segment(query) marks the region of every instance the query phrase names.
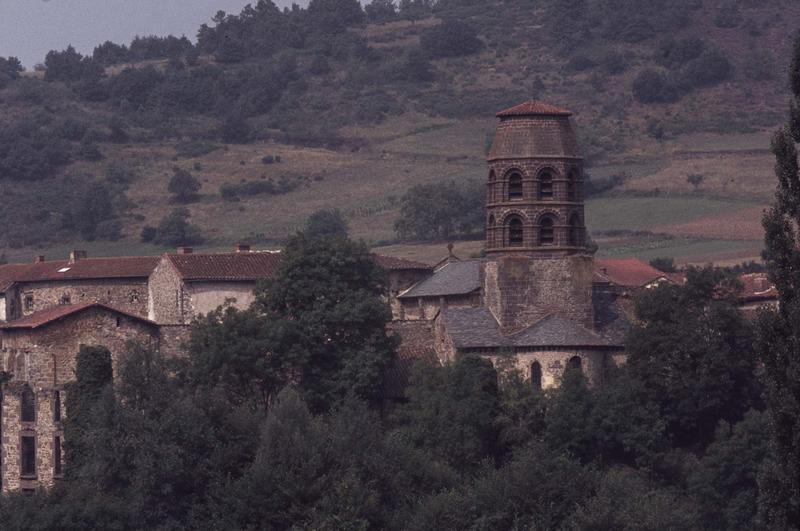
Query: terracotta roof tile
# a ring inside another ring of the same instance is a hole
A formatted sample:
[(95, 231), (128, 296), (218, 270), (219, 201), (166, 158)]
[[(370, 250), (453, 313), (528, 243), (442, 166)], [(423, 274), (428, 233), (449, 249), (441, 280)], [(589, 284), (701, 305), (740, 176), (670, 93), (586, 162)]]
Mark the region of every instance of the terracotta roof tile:
[(526, 102), (504, 110), (497, 113), (496, 117), (531, 116), (569, 116), (573, 115), (570, 111), (538, 100), (531, 100)]
[(774, 285), (770, 282), (766, 273), (752, 273), (740, 275), (738, 279), (742, 285), (742, 292), (740, 295), (740, 299), (747, 302), (751, 302), (765, 300), (777, 300), (778, 296), (778, 292)]
[(595, 259), (595, 272), (599, 277), (619, 286), (635, 288), (642, 287), (654, 281), (661, 279), (667, 279), (673, 282), (675, 281), (672, 275), (667, 274), (638, 259), (633, 258), (629, 259)]
[(84, 303), (69, 305), (60, 305), (36, 312), (16, 320), (0, 325), (0, 329), (12, 330), (13, 329), (35, 329), (43, 326), (68, 316), (76, 314), (91, 308), (100, 308), (112, 312), (124, 315), (130, 318), (156, 326), (156, 323), (135, 314), (100, 303), (94, 302), (86, 302)]
[(37, 282), (57, 280), (70, 280), (116, 278), (147, 278), (152, 273), (160, 257), (138, 257), (85, 258), (72, 263), (67, 260), (41, 262), (26, 264), (9, 264), (0, 266), (0, 292), (15, 282)]
[(272, 278), (277, 275), (281, 260), (281, 254), (277, 252), (245, 252), (241, 253), (178, 254), (170, 254), (166, 255), (183, 279), (187, 281), (201, 281), (205, 280), (228, 281), (251, 281)]

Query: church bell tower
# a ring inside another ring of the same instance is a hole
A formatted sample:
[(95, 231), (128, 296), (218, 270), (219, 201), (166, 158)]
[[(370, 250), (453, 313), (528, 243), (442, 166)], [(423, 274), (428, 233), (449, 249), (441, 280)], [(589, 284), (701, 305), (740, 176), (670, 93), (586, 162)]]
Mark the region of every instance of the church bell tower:
[(530, 101), (497, 113), (499, 121), (487, 161), (489, 166), (486, 205), (486, 260), (483, 270), (485, 303), (506, 333), (522, 330), (549, 315), (556, 314), (592, 328), (594, 315), (592, 302), (593, 256), (587, 246), (583, 197), (583, 162), (568, 111), (539, 101)]
[(499, 122), (488, 158), (489, 170), (486, 213), (486, 255), (509, 254), (563, 256), (586, 252), (583, 195), (583, 162), (571, 123), (569, 111), (537, 101), (530, 101), (498, 113)]

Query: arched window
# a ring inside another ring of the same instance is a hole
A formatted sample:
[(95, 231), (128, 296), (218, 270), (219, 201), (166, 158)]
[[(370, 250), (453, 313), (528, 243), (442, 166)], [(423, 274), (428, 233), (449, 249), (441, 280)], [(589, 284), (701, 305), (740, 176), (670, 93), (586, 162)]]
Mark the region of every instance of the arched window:
[(533, 362), (531, 365), (530, 379), (532, 387), (536, 390), (540, 390), (542, 387), (542, 371), (541, 366), (539, 362)]
[(554, 245), (555, 241), (554, 222), (553, 218), (549, 216), (546, 216), (540, 219), (539, 236), (539, 245), (541, 246)]
[(20, 395), (20, 420), (23, 422), (35, 422), (36, 418), (35, 409), (35, 394), (29, 385), (25, 384), (22, 389)]
[(489, 247), (493, 247), (495, 240), (495, 219), (494, 215), (490, 215), (487, 221), (487, 235), (488, 243)]
[(577, 171), (573, 169), (569, 174), (567, 186), (568, 198), (569, 201), (578, 201), (578, 175)]
[(582, 246), (582, 230), (579, 217), (577, 214), (573, 214), (570, 219), (569, 230), (569, 246)]
[(509, 176), (508, 183), (508, 194), (509, 200), (521, 200), (523, 197), (523, 186), (522, 177), (519, 173), (515, 172)]
[(508, 222), (508, 240), (509, 246), (516, 247), (522, 246), (524, 242), (524, 230), (522, 220), (517, 217), (511, 217)]
[(541, 200), (546, 200), (553, 199), (553, 174), (548, 170), (544, 170), (539, 176), (539, 191), (538, 198)]
[(582, 359), (578, 356), (574, 356), (568, 360), (567, 366), (567, 370), (575, 370), (582, 371)]

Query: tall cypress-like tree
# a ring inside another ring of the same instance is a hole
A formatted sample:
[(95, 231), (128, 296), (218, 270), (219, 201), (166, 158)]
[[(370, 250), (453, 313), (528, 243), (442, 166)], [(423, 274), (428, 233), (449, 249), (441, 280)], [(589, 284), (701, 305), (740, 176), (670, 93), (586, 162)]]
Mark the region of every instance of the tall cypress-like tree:
[(775, 169), (778, 183), (774, 205), (764, 214), (765, 242), (764, 256), (770, 278), (778, 290), (779, 305), (776, 310), (762, 312), (759, 318), (757, 348), (763, 365), (767, 400), (771, 417), (771, 430), (773, 449), (773, 461), (762, 473), (760, 480), (760, 514), (764, 522), (774, 529), (797, 529), (800, 525), (800, 244), (798, 231), (800, 226), (800, 170), (796, 143), (800, 141), (800, 35), (795, 40), (790, 76), (793, 99), (789, 123), (775, 134), (771, 148), (776, 158)]

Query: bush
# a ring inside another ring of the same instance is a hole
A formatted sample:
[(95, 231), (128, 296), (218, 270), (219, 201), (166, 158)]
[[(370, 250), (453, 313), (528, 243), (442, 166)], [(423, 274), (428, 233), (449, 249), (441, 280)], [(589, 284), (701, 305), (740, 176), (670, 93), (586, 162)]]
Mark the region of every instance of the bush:
[(204, 239), (199, 228), (189, 223), (190, 214), (188, 209), (182, 207), (175, 209), (160, 221), (156, 230), (156, 234), (153, 241), (160, 244), (176, 246), (196, 245), (202, 243)]
[(229, 115), (225, 120), (219, 130), (219, 134), (223, 141), (230, 143), (239, 144), (248, 142), (250, 138), (251, 130), (250, 126), (242, 116), (238, 115)]
[(261, 180), (243, 181), (239, 183), (226, 183), (220, 186), (220, 194), (223, 199), (230, 201), (238, 201), (241, 196), (252, 196), (264, 194), (273, 195), (279, 195), (291, 192), (300, 185), (300, 180), (282, 176), (276, 184), (272, 179), (266, 180)]
[(706, 46), (705, 42), (699, 37), (690, 37), (681, 39), (669, 38), (662, 41), (657, 47), (654, 56), (655, 61), (661, 65), (670, 68), (674, 68), (682, 66), (689, 61), (698, 57), (704, 50)]
[(140, 240), (145, 243), (153, 242), (157, 236), (157, 231), (156, 227), (150, 226), (148, 225), (143, 227), (140, 236)]
[(432, 57), (438, 58), (464, 56), (470, 55), (480, 50), (483, 43), (478, 39), (477, 32), (473, 27), (463, 22), (452, 20), (447, 20), (424, 33), (421, 38), (421, 48)]
[(647, 104), (654, 103), (667, 103), (679, 100), (680, 92), (677, 85), (670, 79), (664, 73), (650, 69), (646, 69), (639, 74), (635, 79), (632, 86), (633, 94), (637, 101)]
[(173, 175), (168, 184), (168, 191), (173, 194), (173, 201), (181, 203), (188, 203), (197, 200), (197, 193), (201, 187), (200, 182), (189, 172), (180, 168), (176, 167), (173, 170)]
[(672, 273), (676, 272), (674, 258), (662, 257), (658, 257), (650, 260), (649, 264), (656, 269), (663, 272), (668, 273)]
[(209, 142), (197, 140), (192, 140), (194, 141), (180, 142), (175, 146), (176, 154), (178, 157), (185, 158), (193, 158), (203, 156), (221, 148), (219, 145)]
[(711, 86), (718, 84), (732, 77), (733, 71), (733, 66), (723, 52), (715, 48), (711, 48), (706, 50), (696, 58), (688, 62), (681, 71), (681, 80), (685, 85), (695, 88)]

